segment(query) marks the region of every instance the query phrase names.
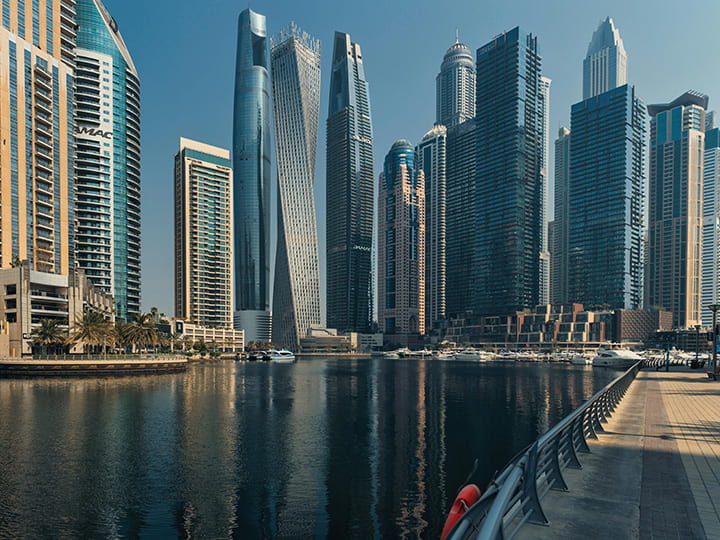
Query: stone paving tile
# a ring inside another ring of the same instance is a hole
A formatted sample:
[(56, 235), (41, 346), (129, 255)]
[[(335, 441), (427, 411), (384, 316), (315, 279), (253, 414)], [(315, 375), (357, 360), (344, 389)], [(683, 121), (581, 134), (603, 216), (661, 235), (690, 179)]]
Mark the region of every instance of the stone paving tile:
[(648, 377), (657, 381), (667, 416), (669, 432), (677, 443), (699, 516), (707, 538), (720, 538), (720, 382), (709, 380), (703, 372), (676, 368), (669, 372), (648, 372)]
[(552, 524), (548, 527), (525, 525), (516, 538), (604, 538), (683, 539), (720, 539), (720, 381), (710, 381), (702, 371), (673, 367), (670, 372), (645, 370), (640, 373), (597, 440), (589, 440), (591, 454), (580, 454), (583, 470), (565, 469), (564, 474), (570, 490), (566, 492), (551, 491), (541, 503)]

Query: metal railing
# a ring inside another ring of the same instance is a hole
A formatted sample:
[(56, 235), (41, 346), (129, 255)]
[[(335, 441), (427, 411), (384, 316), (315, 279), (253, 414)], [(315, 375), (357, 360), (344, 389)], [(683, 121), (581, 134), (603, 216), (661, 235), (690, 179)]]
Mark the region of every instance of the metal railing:
[(582, 468), (577, 453), (590, 453), (586, 438), (597, 438), (597, 432), (604, 432), (602, 424), (615, 409), (639, 371), (642, 361), (638, 363), (606, 386), (514, 458), (509, 464), (492, 482), (479, 501), (470, 507), (445, 538), (454, 540), (470, 538), (486, 540), (511, 539), (526, 522), (548, 525), (548, 521), (540, 502), (551, 489), (567, 491), (568, 487), (561, 472), (566, 468)]

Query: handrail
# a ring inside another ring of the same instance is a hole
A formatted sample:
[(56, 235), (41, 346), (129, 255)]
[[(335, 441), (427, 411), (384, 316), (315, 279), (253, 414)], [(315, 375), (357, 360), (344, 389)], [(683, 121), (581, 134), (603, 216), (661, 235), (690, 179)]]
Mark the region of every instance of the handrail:
[(590, 453), (586, 438), (597, 438), (597, 432), (603, 432), (602, 425), (615, 409), (639, 371), (643, 361), (639, 362), (607, 385), (514, 458), (492, 482), (481, 498), (457, 522), (445, 538), (453, 540), (467, 539), (498, 540), (511, 539), (527, 521), (548, 525), (548, 521), (540, 502), (551, 489), (568, 491), (562, 472), (566, 468), (582, 468), (577, 453)]

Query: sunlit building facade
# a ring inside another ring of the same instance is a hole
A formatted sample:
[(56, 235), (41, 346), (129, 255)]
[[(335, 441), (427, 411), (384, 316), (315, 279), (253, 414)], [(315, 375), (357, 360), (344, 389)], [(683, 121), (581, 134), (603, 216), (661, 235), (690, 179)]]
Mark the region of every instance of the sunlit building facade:
[(425, 334), (425, 184), (423, 170), (417, 167), (415, 150), (409, 141), (402, 139), (395, 142), (386, 156), (379, 182), (378, 223), (378, 278), (379, 288), (378, 303), (379, 319), (382, 331), (386, 334)]
[(74, 106), (76, 21), (74, 0), (45, 0), (40, 10), (38, 4), (19, 0), (4, 0), (2, 4), (0, 38), (0, 136), (3, 142), (0, 158), (0, 198), (2, 205), (0, 216), (0, 267), (16, 266), (21, 260), (26, 261), (32, 271), (68, 275), (75, 265), (74, 225), (75, 219), (74, 196)]
[(621, 37), (611, 18), (607, 17), (594, 32), (583, 63), (583, 100), (596, 96), (610, 90), (627, 84), (627, 57)]
[(140, 207), (140, 94), (138, 73), (116, 23), (99, 0), (77, 0), (77, 17), (76, 83), (75, 87), (76, 119), (76, 260), (96, 287), (114, 297), (117, 317), (128, 321), (130, 314), (140, 312), (140, 256), (141, 244)]
[(272, 96), (278, 178), (278, 235), (273, 300), (273, 343), (296, 350), (308, 328), (320, 325), (320, 282), (317, 231), (314, 197), (314, 183), (320, 92), (320, 42), (291, 23), (271, 40)]
[(373, 138), (368, 87), (364, 73), (362, 53), (359, 45), (351, 41), (349, 34), (335, 31), (327, 125), (326, 172), (326, 251), (327, 273), (327, 326), (341, 331), (366, 332), (370, 327), (371, 267), (371, 256), (373, 229), (374, 180), (373, 169)]
[(436, 125), (424, 136), (416, 149), (417, 168), (423, 171), (425, 186), (425, 319), (426, 332), (430, 330), (435, 322), (445, 319), (446, 313), (446, 192), (447, 142), (447, 129), (442, 125)]
[(233, 237), (232, 192), (232, 171), (229, 151), (192, 140), (180, 138), (180, 151), (175, 156), (174, 182), (175, 189), (175, 317), (191, 320), (203, 326), (229, 328), (233, 325), (232, 279), (233, 275), (232, 241)]
[(702, 197), (705, 138), (705, 113), (708, 103), (708, 96), (690, 90), (670, 103), (650, 105), (648, 111), (651, 117), (650, 142), (648, 255), (647, 260), (647, 305), (663, 308), (673, 313), (673, 323), (676, 328), (691, 328), (701, 321), (701, 260), (703, 214)]
[(234, 325), (236, 329), (244, 329), (247, 341), (267, 341), (271, 338), (270, 287), (270, 201), (271, 149), (270, 71), (265, 17), (246, 8), (239, 16), (234, 99), (232, 161), (234, 179), (233, 188), (234, 228)]
[(436, 124), (444, 125), (449, 128), (459, 124), (473, 117), (475, 113), (475, 72), (473, 58), (470, 49), (457, 40), (447, 51), (442, 62), (440, 72), (436, 78)]

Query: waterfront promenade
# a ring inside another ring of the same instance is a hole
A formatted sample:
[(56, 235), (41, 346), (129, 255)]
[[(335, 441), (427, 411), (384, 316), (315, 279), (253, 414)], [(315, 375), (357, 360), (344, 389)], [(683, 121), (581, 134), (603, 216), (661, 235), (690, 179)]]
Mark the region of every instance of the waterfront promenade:
[(562, 471), (570, 491), (551, 491), (541, 502), (551, 526), (528, 524), (519, 530), (518, 539), (573, 538), (708, 539), (720, 538), (720, 382), (709, 380), (703, 370), (674, 367), (669, 371), (642, 370), (596, 440), (589, 440), (591, 454), (579, 454), (583, 469), (566, 469)]

